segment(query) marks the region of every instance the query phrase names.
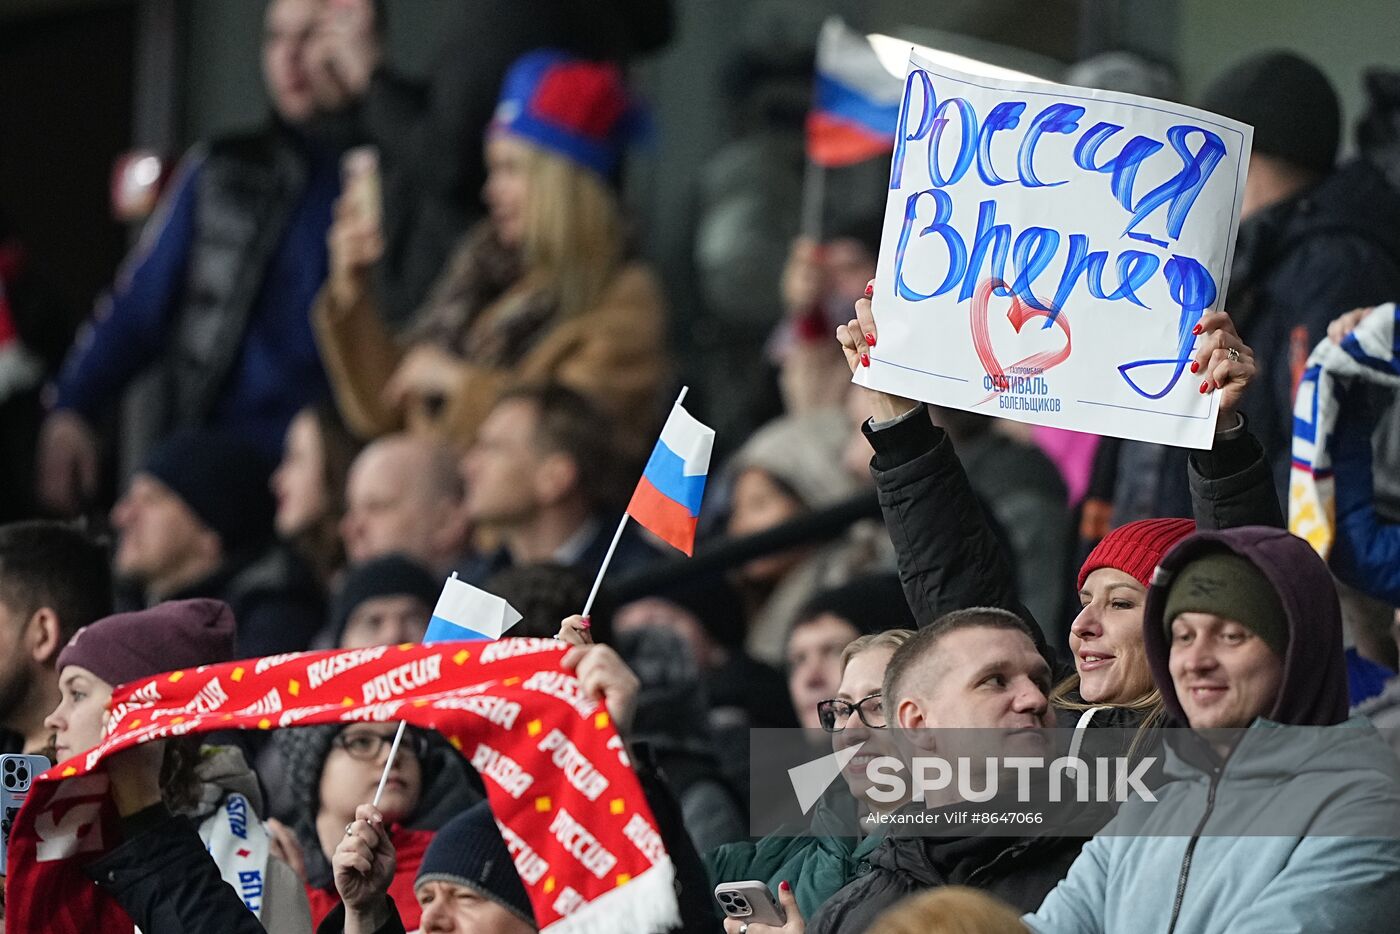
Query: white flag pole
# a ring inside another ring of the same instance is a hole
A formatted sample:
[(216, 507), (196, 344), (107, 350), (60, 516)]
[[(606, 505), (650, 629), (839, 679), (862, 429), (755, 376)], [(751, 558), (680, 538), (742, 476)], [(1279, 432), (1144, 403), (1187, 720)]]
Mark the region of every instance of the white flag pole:
[(801, 235), (821, 243), (825, 179), (825, 169), (809, 158), (806, 164), (804, 175), (802, 198)]
[[(585, 618), (589, 616), (604, 577), (630, 516), (625, 511), (619, 523), (593, 584), (581, 614)], [(688, 392), (688, 386), (683, 386), (672, 408), (682, 404)]]
[(391, 746), (386, 764), (373, 799), (372, 805), (377, 808), (391, 770), (395, 761), (398, 750), (406, 728), (406, 722), (401, 720)]

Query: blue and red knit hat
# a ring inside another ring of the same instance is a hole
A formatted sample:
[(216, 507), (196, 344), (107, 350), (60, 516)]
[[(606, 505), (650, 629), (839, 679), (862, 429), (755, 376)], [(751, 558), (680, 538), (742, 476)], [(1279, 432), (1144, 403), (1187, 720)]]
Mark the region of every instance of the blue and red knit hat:
[(621, 70), (615, 63), (584, 60), (555, 49), (540, 49), (525, 54), (513, 64), (507, 74), (490, 129), (515, 134), (564, 157), (611, 180), (617, 172), (623, 147), (636, 126), (638, 114), (627, 94)]

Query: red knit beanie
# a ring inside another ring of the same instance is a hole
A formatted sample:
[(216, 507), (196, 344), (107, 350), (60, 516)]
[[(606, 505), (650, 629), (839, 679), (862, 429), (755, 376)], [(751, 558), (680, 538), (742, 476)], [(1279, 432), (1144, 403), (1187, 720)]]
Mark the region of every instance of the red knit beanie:
[(1149, 587), (1154, 569), (1165, 554), (1178, 542), (1196, 531), (1195, 520), (1180, 518), (1140, 520), (1127, 524), (1112, 531), (1102, 539), (1089, 555), (1079, 572), (1077, 586), (1081, 590), (1092, 571), (1107, 567), (1120, 570)]
[(234, 619), (230, 607), (224, 602), (209, 598), (166, 602), (145, 610), (108, 616), (78, 630), (59, 654), (56, 667), (60, 672), (70, 664), (85, 668), (114, 687), (162, 672), (226, 662), (233, 658)]

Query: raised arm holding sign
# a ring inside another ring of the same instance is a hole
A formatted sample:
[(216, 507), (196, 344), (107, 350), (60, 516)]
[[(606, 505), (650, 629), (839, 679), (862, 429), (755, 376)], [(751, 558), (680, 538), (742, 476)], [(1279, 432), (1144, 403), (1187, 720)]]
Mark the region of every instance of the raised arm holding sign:
[(873, 298), (884, 334), (855, 375), (858, 383), (896, 395), (1037, 424), (1199, 448), (1211, 447), (1219, 399), (1194, 379), (1204, 315), (1226, 292), (1251, 139), (1250, 127), (1188, 107), (1110, 92), (963, 75), (911, 55), (893, 156), (885, 228)]

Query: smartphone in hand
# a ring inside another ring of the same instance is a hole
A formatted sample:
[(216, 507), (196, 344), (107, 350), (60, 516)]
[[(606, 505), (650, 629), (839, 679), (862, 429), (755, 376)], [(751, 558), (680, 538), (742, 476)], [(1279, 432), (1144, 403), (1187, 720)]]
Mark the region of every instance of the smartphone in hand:
[(759, 923), (776, 927), (782, 927), (787, 921), (785, 909), (778, 902), (768, 886), (761, 881), (747, 880), (736, 882), (722, 883), (715, 888), (714, 893), (716, 899), (726, 916), (750, 923)]
[(382, 192), (378, 149), (373, 146), (360, 146), (348, 150), (342, 158), (342, 191), (353, 205), (357, 216), (378, 228), (382, 215)]

